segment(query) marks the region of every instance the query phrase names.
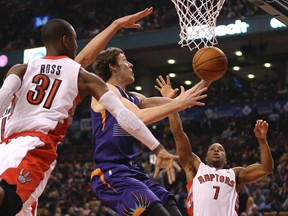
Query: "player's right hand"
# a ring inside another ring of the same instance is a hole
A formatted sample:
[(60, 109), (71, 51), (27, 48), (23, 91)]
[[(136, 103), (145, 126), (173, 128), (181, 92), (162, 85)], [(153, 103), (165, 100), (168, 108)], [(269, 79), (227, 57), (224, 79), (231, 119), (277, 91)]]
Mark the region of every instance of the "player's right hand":
[(268, 130), (269, 125), (265, 120), (264, 122), (261, 118), (260, 120), (257, 120), (255, 125), (254, 132), (257, 139), (260, 140), (266, 139), (266, 137)]
[(158, 178), (158, 176), (161, 168), (166, 170), (169, 184), (171, 184), (174, 182), (175, 182), (176, 177), (175, 176), (175, 169), (179, 172), (181, 171), (181, 167), (174, 161), (180, 158), (179, 157), (179, 156), (168, 153), (162, 145), (159, 145), (154, 152), (156, 155), (156, 162), (155, 167), (154, 178)]
[(122, 17), (114, 21), (116, 23), (121, 27), (119, 28), (127, 28), (125, 29), (134, 28), (139, 28), (142, 26), (138, 23), (135, 23), (139, 20), (149, 15), (153, 12), (153, 8), (151, 7), (149, 8), (147, 8), (139, 12), (129, 15)]
[(179, 87), (181, 88), (181, 93), (176, 99), (180, 102), (178, 103), (182, 103), (182, 108), (184, 109), (189, 108), (195, 106), (205, 106), (205, 103), (199, 101), (207, 97), (207, 94), (203, 94), (207, 89), (206, 84), (205, 86), (204, 81), (202, 81), (198, 83), (191, 88), (185, 91), (185, 90), (183, 86)]

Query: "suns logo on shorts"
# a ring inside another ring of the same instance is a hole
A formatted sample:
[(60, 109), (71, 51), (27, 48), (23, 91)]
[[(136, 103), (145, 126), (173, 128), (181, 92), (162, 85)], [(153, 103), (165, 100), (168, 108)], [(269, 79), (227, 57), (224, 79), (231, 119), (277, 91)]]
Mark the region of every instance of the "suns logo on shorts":
[(123, 211), (123, 215), (128, 216), (138, 216), (142, 214), (150, 204), (150, 202), (147, 197), (148, 196), (143, 197), (140, 193), (138, 197), (135, 193), (132, 192), (133, 197), (134, 195), (135, 203), (135, 208), (128, 208), (128, 209), (124, 206), (123, 205), (124, 210)]

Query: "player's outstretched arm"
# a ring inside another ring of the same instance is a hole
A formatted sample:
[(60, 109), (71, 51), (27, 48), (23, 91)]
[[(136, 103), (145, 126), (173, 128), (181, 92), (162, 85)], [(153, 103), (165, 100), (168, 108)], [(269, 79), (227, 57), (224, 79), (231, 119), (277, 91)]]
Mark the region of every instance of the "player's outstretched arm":
[[(177, 112), (170, 115), (169, 116), (170, 129), (174, 137), (174, 138), (176, 145), (176, 152), (179, 157), (179, 162), (180, 160), (181, 165), (185, 171), (187, 182), (191, 181), (194, 177), (201, 161), (199, 157), (192, 152), (192, 148), (188, 137), (185, 132), (184, 132), (182, 123), (179, 115)], [(176, 98), (178, 89), (173, 89), (171, 85), (170, 77), (166, 75), (166, 82), (161, 75), (156, 80), (158, 84), (158, 87), (156, 84), (155, 88), (160, 92), (163, 97)]]
[(267, 122), (260, 119), (261, 120), (257, 120), (255, 125), (254, 132), (260, 146), (260, 164), (253, 164), (243, 168), (244, 167), (237, 167), (233, 168), (240, 182), (238, 183), (250, 183), (255, 182), (259, 180), (265, 176), (273, 172), (274, 167), (274, 163), (268, 143), (266, 138), (268, 130), (269, 125)]
[[(132, 93), (135, 94), (139, 100), (140, 102), (140, 107), (141, 109), (146, 108), (158, 106), (169, 103), (171, 102), (171, 98), (165, 97), (147, 97), (139, 93), (135, 92)], [(192, 92), (193, 91), (199, 91), (199, 90), (204, 88), (208, 88), (208, 86), (212, 83), (211, 81), (207, 81), (201, 80), (202, 81), (197, 84), (197, 88), (193, 88)], [(158, 80), (163, 79), (164, 81), (163, 77), (159, 76)], [(198, 103), (197, 105), (199, 105)], [(156, 86), (155, 87), (156, 89)], [(178, 89), (177, 90), (178, 92)]]
[(79, 63), (85, 68), (89, 66), (95, 59), (101, 50), (103, 50), (108, 43), (115, 34), (122, 28), (140, 28), (141, 26), (142, 25), (135, 23), (139, 20), (149, 15), (153, 12), (153, 8), (151, 7), (143, 10), (139, 12), (117, 19), (105, 29), (92, 39), (83, 49), (80, 53), (76, 56), (75, 61)]
[[(123, 103), (125, 107), (129, 109), (134, 113), (147, 125), (151, 123), (156, 122), (165, 118), (172, 113), (183, 110), (184, 109), (193, 106), (202, 106), (205, 104), (197, 100), (199, 100), (206, 97), (206, 95), (202, 95), (202, 94), (205, 90), (205, 88), (201, 88), (194, 92), (192, 91), (184, 91), (184, 89), (182, 89), (181, 96), (176, 99), (171, 99), (169, 103), (164, 104), (160, 106), (156, 106), (148, 108), (141, 109), (133, 103), (126, 99), (122, 97), (120, 97), (121, 102)], [(97, 109), (95, 109), (96, 105), (100, 105), (99, 104), (96, 100), (92, 99), (92, 108), (97, 112), (101, 111), (101, 107), (97, 106)], [(108, 83), (107, 84), (110, 90), (111, 90), (116, 94), (120, 96), (118, 89), (114, 86)]]
[(178, 156), (168, 153), (165, 149), (140, 119), (131, 111), (124, 106), (117, 95), (109, 89), (102, 79), (94, 74), (88, 72), (81, 68), (78, 80), (79, 93), (81, 98), (87, 95), (91, 95), (101, 103), (116, 119), (119, 125), (125, 130), (145, 145), (152, 151), (156, 154), (157, 158), (156, 160), (155, 175), (153, 176), (157, 177), (160, 169), (165, 168), (168, 174), (170, 184), (175, 180), (175, 175), (174, 171), (173, 166), (175, 166), (174, 160), (178, 158)]
[(181, 92), (179, 96), (164, 104), (160, 106), (150, 107), (152, 108), (147, 108), (142, 111), (142, 115), (145, 117), (151, 118), (155, 113), (150, 111), (154, 108), (156, 109), (158, 108), (162, 114), (162, 119), (175, 112), (178, 112), (194, 106), (202, 106), (206, 105), (204, 103), (199, 100), (201, 100), (207, 97), (207, 95), (203, 94), (207, 89), (207, 87), (203, 84), (202, 80), (201, 82), (197, 84), (193, 87), (185, 91), (183, 87), (181, 85)]

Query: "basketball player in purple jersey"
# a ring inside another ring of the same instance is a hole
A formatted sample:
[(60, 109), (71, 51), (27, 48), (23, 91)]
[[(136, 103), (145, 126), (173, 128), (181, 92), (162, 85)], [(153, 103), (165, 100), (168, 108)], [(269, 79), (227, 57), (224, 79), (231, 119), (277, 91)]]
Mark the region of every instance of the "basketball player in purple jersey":
[[(260, 159), (260, 164), (256, 163), (245, 167), (235, 167), (228, 169), (223, 169), (227, 161), (225, 150), (221, 144), (217, 143), (212, 144), (208, 149), (206, 156), (206, 164), (203, 163), (197, 155), (193, 153), (189, 139), (183, 130), (183, 127), (178, 113), (169, 116), (170, 128), (173, 134), (176, 144), (176, 151), (186, 175), (188, 195), (186, 203), (187, 205), (187, 211), (189, 216), (221, 216), (225, 215), (233, 216), (237, 216), (238, 204), (238, 200), (237, 187), (241, 184), (256, 182), (273, 171), (273, 159), (271, 155), (270, 149), (266, 139), (269, 124), (262, 120), (257, 120), (255, 125), (254, 132), (259, 143), (261, 152)], [(175, 96), (177, 91), (172, 89), (169, 78), (168, 76), (166, 81), (160, 76), (157, 80), (159, 86), (155, 86), (163, 96), (171, 98)]]
[[(119, 125), (115, 118), (94, 98), (92, 98), (91, 105), (91, 109), (93, 132), (95, 147), (94, 155), (95, 165), (95, 169), (92, 175), (92, 184), (97, 197), (107, 206), (113, 209), (119, 215), (155, 215), (159, 216), (164, 215), (181, 215), (176, 205), (174, 196), (159, 185), (150, 180), (145, 173), (141, 172), (139, 167), (135, 166), (132, 161), (135, 156), (133, 144), (136, 140), (126, 133)], [(134, 80), (134, 75), (132, 71), (133, 65), (128, 62), (122, 50), (116, 48), (112, 48), (102, 52), (97, 58), (94, 66), (96, 71), (106, 83), (110, 90), (122, 98), (122, 103), (136, 114), (146, 124), (160, 120), (177, 110), (179, 111), (192, 106), (203, 106), (204, 104), (198, 101), (206, 97), (206, 95), (201, 95), (207, 88), (202, 86), (201, 82), (196, 86), (200, 87), (187, 90), (182, 89), (181, 94), (176, 100), (167, 99), (159, 97), (149, 98), (139, 94), (134, 93), (132, 94), (125, 91), (127, 85), (131, 84)], [(80, 62), (84, 67), (88, 66), (93, 58), (97, 56), (99, 52), (99, 47), (104, 47), (108, 43), (108, 39), (112, 37), (118, 30), (112, 27), (108, 28), (91, 40), (85, 48), (76, 56), (76, 61)], [(167, 169), (168, 180), (171, 184), (175, 179), (174, 169)], [(133, 15), (129, 17), (131, 26), (135, 23), (137, 16)], [(159, 171), (156, 167), (154, 177), (157, 177)], [(98, 63), (105, 66), (102, 68), (97, 68)], [(149, 8), (147, 13), (152, 12), (152, 8)], [(175, 168), (179, 170), (179, 166), (175, 164)]]
[[(103, 204), (110, 207), (119, 215), (131, 215), (135, 214), (140, 215), (181, 215), (176, 205), (174, 196), (158, 184), (154, 183), (145, 173), (141, 172), (140, 168), (132, 163), (136, 153), (133, 147), (136, 140), (124, 131), (119, 125), (116, 119), (96, 100), (92, 98), (91, 105), (92, 127), (95, 148), (94, 153), (95, 169), (92, 175), (91, 181), (97, 198), (101, 200)], [(131, 84), (134, 80), (134, 76), (132, 72), (132, 64), (128, 62), (122, 50), (118, 48), (110, 48), (102, 51), (97, 57), (93, 65), (94, 71), (104, 80), (111, 90), (123, 98), (122, 103), (127, 107), (137, 114), (144, 123), (148, 124), (162, 119), (171, 113), (176, 109), (181, 110), (196, 105), (203, 106), (204, 104), (198, 101), (207, 96), (202, 94), (207, 88), (201, 86), (201, 82), (197, 85), (199, 88), (190, 89), (184, 93), (183, 88), (180, 96), (175, 100), (157, 97), (148, 99), (142, 95), (125, 91), (127, 85)], [(170, 184), (175, 180), (175, 174), (167, 173)], [(190, 91), (190, 96), (186, 95)]]
[[(122, 99), (121, 101), (125, 106), (131, 110), (147, 124), (162, 119), (172, 112), (176, 110), (182, 110), (188, 107), (197, 105), (202, 107), (204, 104), (197, 101), (206, 97), (208, 95), (201, 95), (208, 88), (201, 88), (196, 91), (193, 89), (184, 92), (184, 88), (181, 95), (177, 100), (166, 100), (160, 99), (157, 103), (161, 102), (164, 106), (160, 106), (155, 109), (140, 109), (128, 100), (127, 100), (120, 95), (118, 90), (111, 84), (107, 83), (107, 86)], [(79, 63), (84, 67), (88, 66), (94, 61), (96, 57), (99, 53), (107, 44), (112, 37), (122, 28), (140, 28), (142, 25), (135, 23), (140, 19), (151, 14), (153, 10), (152, 6), (151, 8), (147, 8), (137, 13), (131, 15), (125, 16), (116, 20), (104, 30), (92, 39), (75, 58), (75, 61)], [(175, 178), (174, 168), (181, 169), (177, 163), (173, 163), (173, 167), (165, 165), (168, 178), (169, 182), (173, 182)], [(155, 178), (158, 176), (160, 167), (163, 167), (163, 164), (157, 163), (162, 160), (156, 160), (156, 163), (154, 176)], [(150, 115), (146, 116), (147, 111)], [(101, 104), (101, 110), (103, 107)], [(159, 155), (161, 158), (161, 153)]]

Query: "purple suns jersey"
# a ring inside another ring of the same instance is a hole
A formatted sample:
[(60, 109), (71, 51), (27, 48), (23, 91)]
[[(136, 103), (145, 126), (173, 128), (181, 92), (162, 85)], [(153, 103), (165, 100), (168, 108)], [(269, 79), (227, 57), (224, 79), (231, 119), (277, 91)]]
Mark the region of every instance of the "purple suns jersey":
[[(95, 163), (94, 170), (91, 175), (91, 184), (94, 192), (97, 199), (101, 200), (102, 204), (110, 208), (118, 215), (141, 215), (152, 203), (159, 202), (165, 204), (168, 199), (176, 201), (173, 195), (160, 185), (149, 178), (147, 174), (143, 172), (141, 168), (132, 162), (136, 153), (134, 150), (134, 143), (139, 143), (139, 141), (130, 135), (120, 127), (116, 120), (109, 112), (105, 111), (98, 113), (95, 112), (91, 109), (93, 135), (94, 141), (94, 159)], [(122, 96), (123, 97), (129, 100), (139, 107), (139, 101), (137, 97), (129, 93), (126, 95), (123, 90), (117, 87)]]
[[(118, 124), (116, 119), (106, 110), (99, 112), (94, 112), (91, 108), (92, 127), (94, 150), (94, 154), (93, 158), (96, 163), (107, 162), (127, 162), (131, 160), (135, 155), (133, 143), (139, 143), (139, 141), (132, 136), (127, 132)], [(116, 86), (120, 93), (121, 93), (122, 97), (126, 98), (139, 107), (139, 99), (134, 95), (130, 93), (125, 94), (123, 90), (120, 87)]]

